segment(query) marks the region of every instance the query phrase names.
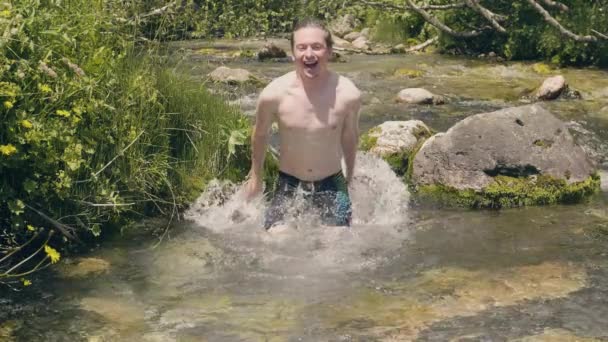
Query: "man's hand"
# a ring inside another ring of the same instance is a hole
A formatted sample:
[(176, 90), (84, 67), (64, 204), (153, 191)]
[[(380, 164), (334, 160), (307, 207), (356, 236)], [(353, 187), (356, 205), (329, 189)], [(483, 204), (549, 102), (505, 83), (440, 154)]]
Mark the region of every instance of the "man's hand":
[(263, 183), (261, 178), (257, 177), (250, 177), (247, 181), (244, 188), (244, 197), (246, 201), (250, 201), (257, 197), (262, 193), (263, 187)]

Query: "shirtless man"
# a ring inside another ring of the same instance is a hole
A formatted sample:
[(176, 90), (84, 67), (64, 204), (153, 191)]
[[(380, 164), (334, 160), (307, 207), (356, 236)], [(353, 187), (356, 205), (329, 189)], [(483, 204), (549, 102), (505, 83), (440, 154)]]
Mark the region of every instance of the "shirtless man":
[[(350, 80), (327, 69), (332, 50), (332, 40), (330, 32), (318, 21), (307, 20), (297, 24), (293, 30), (291, 41), (295, 70), (272, 81), (261, 93), (256, 110), (256, 121), (252, 137), (252, 164), (248, 181), (245, 187), (245, 195), (249, 200), (262, 192), (263, 164), (272, 122), (278, 120), (280, 157), (279, 162), (280, 171), (275, 195), (265, 215), (264, 227), (268, 229), (282, 220), (289, 205), (288, 201), (292, 198), (298, 188), (302, 189), (320, 210), (324, 224), (339, 226), (350, 226), (351, 216), (351, 204), (348, 192), (348, 185), (353, 177), (358, 139), (358, 114), (361, 104), (361, 93)], [(342, 158), (347, 169), (342, 170)]]

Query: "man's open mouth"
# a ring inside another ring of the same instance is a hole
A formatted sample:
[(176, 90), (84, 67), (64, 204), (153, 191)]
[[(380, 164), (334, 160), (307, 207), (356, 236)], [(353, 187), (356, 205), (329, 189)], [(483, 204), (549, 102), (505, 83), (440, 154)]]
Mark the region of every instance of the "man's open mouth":
[(318, 61), (313, 61), (309, 62), (304, 62), (304, 65), (308, 68), (313, 68), (317, 66), (318, 65)]

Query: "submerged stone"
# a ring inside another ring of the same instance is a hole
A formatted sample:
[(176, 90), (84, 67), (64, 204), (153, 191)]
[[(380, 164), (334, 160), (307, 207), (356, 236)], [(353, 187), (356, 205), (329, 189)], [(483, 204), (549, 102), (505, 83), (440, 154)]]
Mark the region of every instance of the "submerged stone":
[(363, 289), (343, 303), (331, 304), (323, 317), (333, 327), (338, 327), (342, 330), (354, 330), (366, 337), (398, 341), (415, 340), (420, 332), (440, 321), (457, 317), (473, 316), (496, 307), (502, 307), (521, 304), (530, 300), (562, 298), (584, 287), (587, 281), (587, 275), (584, 269), (574, 264), (550, 262), (540, 264), (487, 271), (475, 271), (459, 268), (440, 268), (427, 271), (410, 281), (402, 283), (389, 283), (374, 289)]
[(128, 329), (141, 326), (144, 324), (144, 307), (140, 304), (123, 299), (117, 298), (91, 297), (80, 299), (80, 307), (84, 310), (94, 312), (100, 315), (113, 324), (113, 327), (120, 329)]
[(538, 105), (511, 108), (471, 116), (459, 122), (444, 133), (437, 134), (426, 141), (415, 157), (410, 176), (420, 196), (453, 205), (473, 207), (507, 207), (538, 204), (571, 203), (577, 202), (595, 192), (600, 186), (595, 167), (584, 150), (575, 143), (565, 124)]
[(70, 278), (80, 278), (108, 273), (110, 269), (111, 264), (107, 261), (99, 258), (78, 258), (75, 262), (70, 264), (66, 263), (62, 264), (59, 270), (63, 277)]

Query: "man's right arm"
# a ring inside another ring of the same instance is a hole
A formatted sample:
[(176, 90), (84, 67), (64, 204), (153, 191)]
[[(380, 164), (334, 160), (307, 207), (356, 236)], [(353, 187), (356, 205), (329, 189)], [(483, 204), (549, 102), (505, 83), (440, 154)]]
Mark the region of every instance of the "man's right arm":
[(260, 96), (256, 110), (256, 119), (254, 128), (252, 134), (252, 163), (249, 175), (249, 182), (247, 192), (247, 197), (250, 198), (254, 197), (262, 191), (263, 166), (271, 128), (276, 109), (275, 101), (271, 93), (266, 88)]

